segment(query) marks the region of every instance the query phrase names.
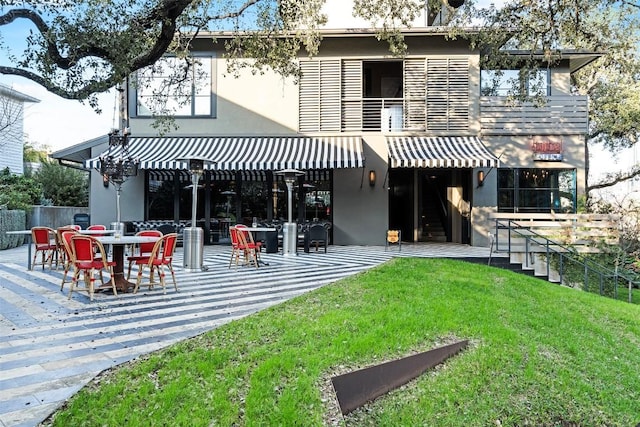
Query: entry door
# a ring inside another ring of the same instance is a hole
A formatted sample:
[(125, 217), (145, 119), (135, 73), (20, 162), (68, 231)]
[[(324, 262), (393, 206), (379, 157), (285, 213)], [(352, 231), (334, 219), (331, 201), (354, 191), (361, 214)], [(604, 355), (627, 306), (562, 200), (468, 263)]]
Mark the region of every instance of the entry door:
[(399, 168), (390, 170), (389, 179), (390, 186), (389, 193), (389, 229), (402, 229), (402, 240), (407, 241), (470, 243), (470, 219), (471, 169), (444, 169), (440, 168), (422, 169)]
[(414, 209), (414, 191), (415, 187), (414, 182), (415, 169), (401, 168), (396, 169), (391, 169), (389, 173), (389, 229), (397, 229), (401, 230), (403, 241), (414, 241), (415, 216)]

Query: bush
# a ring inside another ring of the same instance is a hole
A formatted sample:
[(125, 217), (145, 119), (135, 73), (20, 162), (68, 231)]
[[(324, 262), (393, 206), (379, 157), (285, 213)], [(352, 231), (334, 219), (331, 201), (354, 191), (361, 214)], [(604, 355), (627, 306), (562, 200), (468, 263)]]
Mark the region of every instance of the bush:
[(39, 204), (42, 194), (42, 187), (39, 182), (29, 177), (11, 174), (7, 167), (0, 174), (0, 205), (10, 210), (29, 210), (33, 204)]
[(43, 192), (43, 204), (52, 204), (55, 206), (88, 206), (88, 196), (89, 192), (88, 173), (80, 171), (51, 162), (43, 162), (39, 171), (34, 175), (34, 179), (38, 181), (42, 188)]
[(7, 231), (16, 231), (25, 229), (26, 225), (26, 213), (22, 210), (0, 210), (0, 250), (8, 249), (22, 245), (26, 237), (22, 235), (8, 235), (4, 233)]

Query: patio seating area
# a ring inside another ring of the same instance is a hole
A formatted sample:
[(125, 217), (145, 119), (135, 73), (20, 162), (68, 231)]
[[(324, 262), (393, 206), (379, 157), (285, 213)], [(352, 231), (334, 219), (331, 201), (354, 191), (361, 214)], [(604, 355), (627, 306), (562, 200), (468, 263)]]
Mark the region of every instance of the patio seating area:
[(489, 257), (489, 249), (464, 245), (431, 243), (427, 244), (403, 244), (402, 251), (385, 251), (385, 246), (329, 246), (326, 255), (323, 250), (286, 257), (276, 253), (264, 253), (260, 255), (267, 266), (228, 268), (231, 246), (204, 246), (204, 263), (208, 271), (187, 272), (183, 268), (183, 249), (177, 248), (173, 264), (180, 291), (163, 293), (161, 286), (148, 290), (145, 285), (136, 293), (96, 293), (92, 302), (86, 293), (74, 293), (70, 301), (60, 287), (64, 269), (27, 269), (27, 246), (0, 252), (0, 329), (3, 339), (0, 347), (0, 426), (33, 426), (45, 419), (63, 402), (104, 370), (203, 332), (382, 263), (393, 257)]

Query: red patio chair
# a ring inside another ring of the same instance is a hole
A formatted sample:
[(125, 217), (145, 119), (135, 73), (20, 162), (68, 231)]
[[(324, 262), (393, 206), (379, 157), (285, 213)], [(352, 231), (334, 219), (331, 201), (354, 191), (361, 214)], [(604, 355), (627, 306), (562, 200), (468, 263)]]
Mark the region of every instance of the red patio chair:
[[(136, 246), (138, 247), (134, 249), (134, 254), (127, 257), (128, 265), (127, 280), (129, 280), (132, 267), (137, 261), (147, 261), (150, 256), (152, 252), (156, 242), (152, 242), (148, 243), (141, 243)], [(158, 230), (144, 230), (137, 233), (136, 232), (136, 236), (156, 237), (161, 238), (164, 234)]]
[(149, 280), (148, 287), (150, 290), (153, 286), (153, 275), (156, 271), (160, 279), (160, 283), (163, 288), (163, 293), (166, 293), (166, 287), (164, 267), (166, 266), (171, 273), (174, 286), (176, 293), (178, 290), (174, 271), (172, 267), (173, 255), (176, 245), (177, 237), (177, 233), (170, 233), (163, 236), (156, 242), (150, 255), (147, 259), (140, 259), (134, 262), (139, 266), (134, 293), (137, 293), (139, 287), (142, 281), (144, 268), (146, 265), (149, 269)]
[[(97, 224), (93, 225), (89, 225), (91, 226), (87, 227), (87, 230), (105, 230), (107, 229), (105, 225)], [(104, 234), (93, 234), (94, 237), (104, 236)]]
[(240, 254), (242, 254), (244, 259), (244, 264), (254, 264), (257, 268), (259, 265), (259, 254), (261, 247), (261, 243), (255, 243), (249, 230), (246, 230), (247, 227), (242, 225), (238, 225), (229, 228), (231, 239), (232, 247), (231, 260), (230, 258), (229, 269), (235, 259), (236, 268), (239, 263)]
[(108, 261), (106, 255), (103, 245), (96, 239), (86, 235), (76, 234), (71, 236), (70, 243), (74, 269), (75, 269), (68, 297), (70, 300), (73, 291), (81, 289), (76, 289), (80, 273), (83, 273), (83, 280), (86, 286), (83, 290), (88, 292), (91, 301), (93, 298), (95, 290), (95, 275), (96, 271), (101, 273), (105, 269), (110, 275), (110, 281), (113, 292), (117, 297), (117, 290), (115, 284), (113, 267), (116, 265), (116, 261)]
[(57, 229), (57, 242), (59, 249), (59, 255), (60, 259), (63, 264), (64, 268), (64, 272), (63, 276), (60, 290), (62, 291), (69, 271), (73, 265), (73, 258), (71, 244), (71, 237), (79, 233), (74, 229), (66, 227), (62, 227)]
[[(56, 232), (48, 227), (39, 226), (31, 228), (32, 240), (35, 246), (35, 251), (31, 266), (32, 271), (36, 264), (42, 265), (43, 271), (45, 265), (48, 263), (50, 269), (52, 268), (52, 264), (55, 258), (57, 268), (57, 255)], [(37, 259), (39, 252), (41, 256), (41, 262), (37, 263)]]

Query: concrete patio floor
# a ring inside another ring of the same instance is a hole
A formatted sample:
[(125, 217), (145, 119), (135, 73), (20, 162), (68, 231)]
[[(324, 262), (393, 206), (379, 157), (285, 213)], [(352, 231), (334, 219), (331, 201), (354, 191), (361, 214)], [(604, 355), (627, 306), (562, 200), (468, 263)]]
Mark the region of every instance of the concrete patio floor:
[(401, 252), (395, 247), (387, 252), (384, 246), (330, 246), (327, 255), (320, 251), (285, 257), (280, 254), (262, 254), (263, 260), (270, 265), (257, 269), (250, 267), (228, 268), (230, 246), (205, 246), (204, 258), (208, 271), (189, 272), (182, 269), (182, 251), (179, 247), (174, 262), (179, 292), (175, 292), (169, 277), (166, 296), (159, 286), (150, 291), (144, 286), (138, 294), (121, 294), (117, 297), (107, 293), (98, 293), (92, 303), (86, 294), (74, 294), (71, 300), (67, 299), (68, 283), (64, 292), (59, 292), (63, 270), (26, 270), (27, 246), (0, 252), (0, 409), (0, 427), (35, 426), (44, 420), (71, 396), (104, 370), (232, 321), (322, 286), (378, 265), (395, 256), (411, 257), (484, 258), (489, 257), (489, 249), (448, 243), (427, 243), (423, 244), (403, 244)]

